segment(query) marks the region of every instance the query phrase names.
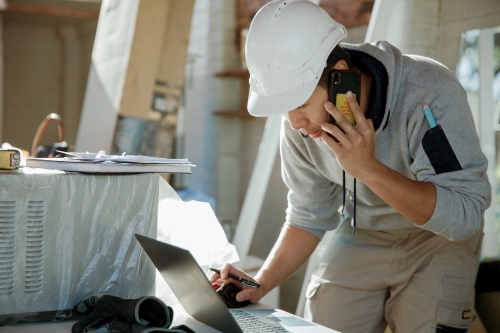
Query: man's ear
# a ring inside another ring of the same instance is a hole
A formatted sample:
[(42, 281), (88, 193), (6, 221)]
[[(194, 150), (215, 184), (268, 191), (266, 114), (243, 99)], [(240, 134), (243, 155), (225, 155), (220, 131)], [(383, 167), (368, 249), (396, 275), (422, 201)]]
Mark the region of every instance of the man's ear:
[(346, 61), (342, 59), (343, 60), (339, 60), (335, 65), (333, 65), (332, 69), (341, 70), (345, 70), (349, 69), (349, 66), (348, 66)]

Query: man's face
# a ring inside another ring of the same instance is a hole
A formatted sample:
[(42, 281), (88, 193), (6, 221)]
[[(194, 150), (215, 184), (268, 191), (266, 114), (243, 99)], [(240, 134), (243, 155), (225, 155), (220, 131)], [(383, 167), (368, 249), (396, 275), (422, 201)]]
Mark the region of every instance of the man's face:
[(323, 132), (320, 125), (328, 121), (328, 113), (323, 105), (328, 99), (327, 90), (321, 86), (317, 86), (308, 100), (301, 106), (284, 114), (284, 115), (290, 122), (291, 128), (294, 130), (299, 130), (304, 134), (309, 136), (315, 139), (320, 137)]

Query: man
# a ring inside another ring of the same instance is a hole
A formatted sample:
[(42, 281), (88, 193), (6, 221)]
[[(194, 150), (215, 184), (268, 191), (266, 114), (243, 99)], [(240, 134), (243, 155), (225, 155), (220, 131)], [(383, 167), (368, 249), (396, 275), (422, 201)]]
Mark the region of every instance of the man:
[[(249, 112), (256, 116), (283, 114), (280, 149), (283, 179), (289, 189), (286, 222), (274, 247), (262, 268), (254, 278), (262, 285), (259, 289), (243, 287), (236, 299), (258, 302), (265, 294), (295, 273), (307, 260), (327, 230), (334, 230), (329, 247), (312, 277), (307, 291), (306, 318), (342, 332), (383, 332), (387, 324), (395, 332), (466, 332), (471, 322), (472, 295), (482, 237), (483, 215), (490, 202), (491, 189), (486, 176), (487, 161), (481, 150), (464, 90), (448, 69), (429, 58), (405, 55), (387, 42), (338, 46), (338, 41), (346, 35), (345, 28), (333, 20), (319, 7), (307, 1), (274, 1), (264, 6), (253, 19), (246, 41), (246, 54), (250, 77)], [(342, 70), (356, 68), (361, 72), (360, 104), (349, 92), (346, 98), (355, 118), (354, 127), (330, 101), (327, 90), (331, 69)], [(212, 280), (227, 281), (229, 273), (251, 277), (227, 264)], [(345, 189), (350, 195), (343, 205)], [(335, 125), (328, 121), (330, 115), (335, 121)]]

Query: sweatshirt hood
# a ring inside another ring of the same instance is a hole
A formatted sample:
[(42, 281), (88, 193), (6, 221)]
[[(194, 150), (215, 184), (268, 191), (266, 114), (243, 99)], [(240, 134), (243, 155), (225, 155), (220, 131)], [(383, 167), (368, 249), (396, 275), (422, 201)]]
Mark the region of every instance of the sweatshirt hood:
[(356, 51), (368, 54), (382, 64), (386, 70), (388, 78), (385, 109), (382, 117), (380, 126), (376, 130), (377, 133), (383, 130), (387, 124), (389, 120), (391, 112), (390, 111), (395, 109), (399, 87), (401, 86), (402, 74), (402, 62), (403, 58), (402, 54), (399, 50), (389, 43), (384, 41), (372, 43), (352, 44), (342, 43), (341, 46), (348, 51)]

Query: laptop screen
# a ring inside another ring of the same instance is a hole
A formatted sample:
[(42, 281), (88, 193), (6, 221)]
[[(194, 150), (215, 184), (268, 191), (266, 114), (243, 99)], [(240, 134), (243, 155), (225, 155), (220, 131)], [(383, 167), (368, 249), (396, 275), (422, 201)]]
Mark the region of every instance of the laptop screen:
[(144, 250), (167, 283), (187, 313), (195, 319), (223, 332), (242, 332), (226, 306), (220, 297), (216, 292), (192, 255), (189, 251), (151, 238), (136, 234), (135, 236)]

